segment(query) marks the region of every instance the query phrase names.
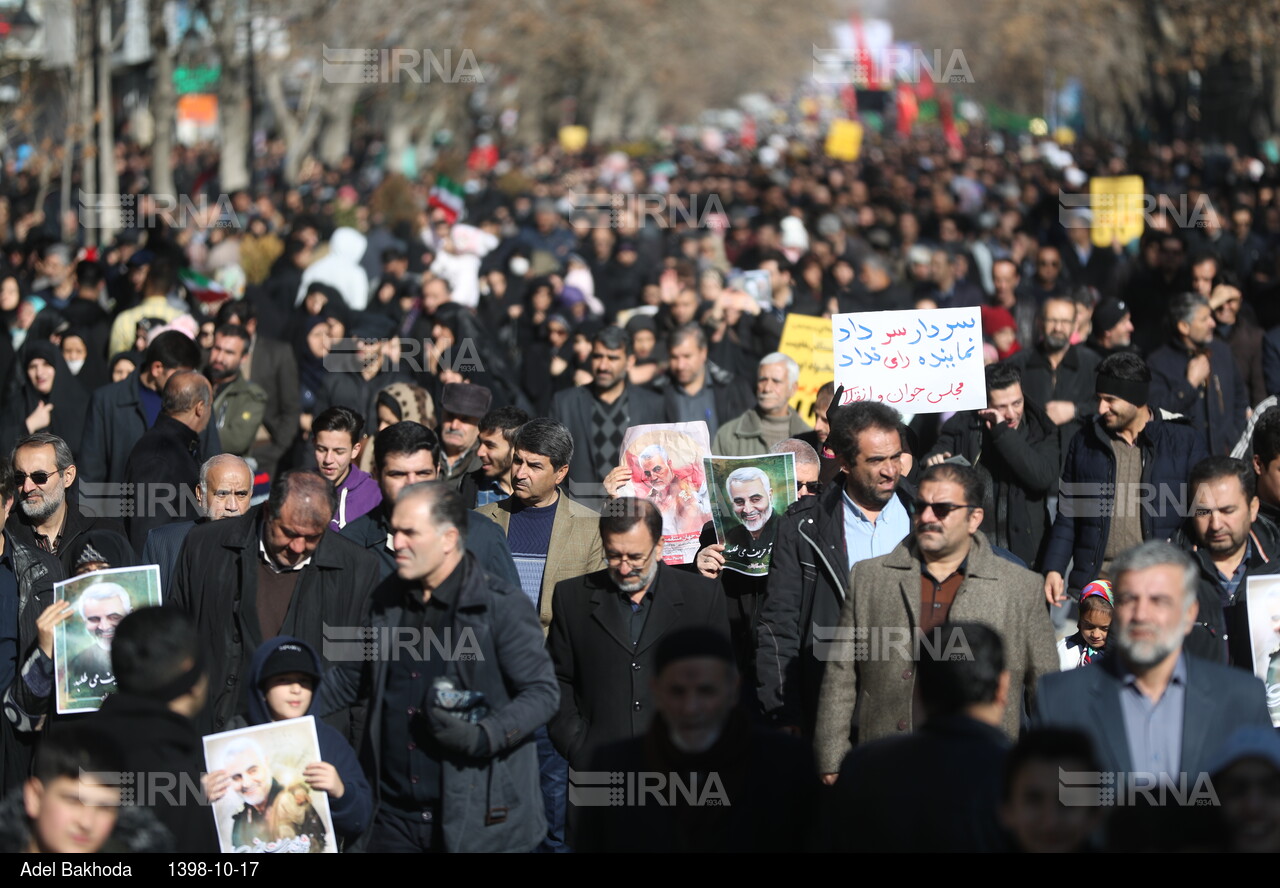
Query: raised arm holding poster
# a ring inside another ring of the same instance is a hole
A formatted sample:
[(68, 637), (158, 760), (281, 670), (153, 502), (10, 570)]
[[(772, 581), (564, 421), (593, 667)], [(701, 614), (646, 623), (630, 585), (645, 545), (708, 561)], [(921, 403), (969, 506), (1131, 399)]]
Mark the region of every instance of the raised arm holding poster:
[(222, 853), (337, 853), (337, 845), (326, 791), (311, 789), (302, 777), (305, 766), (322, 760), (314, 716), (305, 716), (206, 736), (203, 741), (206, 767), (211, 776), (226, 775), (229, 790), (218, 798), (210, 798)]
[(56, 711), (60, 714), (98, 711), (104, 698), (117, 688), (111, 664), (111, 646), (117, 626), (133, 609), (161, 605), (159, 567), (152, 565), (95, 571), (54, 583), (54, 600), (68, 602), (73, 607), (73, 616), (57, 625), (54, 631), (54, 668), (56, 691)]
[(797, 498), (793, 453), (784, 453), (743, 457), (709, 457), (704, 460), (711, 496), (714, 525), (718, 542), (724, 545), (724, 568), (756, 577), (768, 574), (778, 519)]
[(628, 428), (622, 442), (621, 465), (631, 472), (631, 481), (619, 488), (616, 495), (646, 498), (657, 504), (663, 518), (663, 561), (668, 564), (686, 564), (695, 560), (701, 528), (712, 517), (702, 459), (710, 455), (710, 436), (705, 421), (689, 423), (641, 425)]
[(906, 413), (935, 413), (982, 409), (986, 407), (982, 333), (978, 307), (836, 314), (832, 319), (836, 386), (844, 386), (841, 405), (862, 401), (879, 401)]

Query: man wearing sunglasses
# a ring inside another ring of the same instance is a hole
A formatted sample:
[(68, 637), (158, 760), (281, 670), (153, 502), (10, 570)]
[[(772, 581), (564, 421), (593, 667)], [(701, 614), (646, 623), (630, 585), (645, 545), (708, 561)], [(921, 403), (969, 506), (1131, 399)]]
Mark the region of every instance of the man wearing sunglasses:
[[(67, 497), (77, 477), (77, 467), (70, 449), (62, 439), (52, 434), (41, 432), (20, 439), (13, 453), (10, 468), (16, 495), (16, 505), (7, 522), (7, 529), (17, 546), (39, 550), (57, 557), (76, 551), (75, 542), (84, 534), (95, 529), (108, 529), (124, 535), (124, 526), (113, 519), (88, 517), (78, 502)], [(61, 579), (72, 575), (72, 565), (63, 562)]]
[[(766, 592), (768, 575), (754, 576), (724, 569), (726, 545), (732, 543), (736, 532), (740, 532), (740, 543), (764, 537), (771, 557), (772, 547), (782, 515), (770, 503), (769, 513), (756, 531), (749, 532), (741, 525), (729, 534), (725, 543), (718, 543), (713, 521), (707, 521), (702, 528), (699, 550), (693, 564), (704, 577), (720, 580), (725, 592), (732, 641), (739, 671), (743, 677), (744, 692), (755, 693), (755, 635), (758, 610)], [(774, 446), (770, 453), (793, 453), (798, 498), (815, 497), (824, 488), (819, 479), (820, 463), (817, 451), (803, 440), (789, 438)], [(767, 535), (764, 530), (765, 524), (769, 525)]]
[[(996, 630), (1004, 641), (1013, 701), (1025, 690), (1031, 696), (1040, 675), (1059, 670), (1052, 626), (1042, 603), (1040, 576), (1000, 556), (979, 529), (983, 519), (983, 479), (970, 467), (945, 463), (925, 468), (913, 507), (913, 534), (887, 555), (860, 562), (853, 567), (835, 641), (826, 647), (827, 660), (818, 709), (815, 744), (820, 775), (833, 784), (854, 737), (859, 744), (912, 731), (920, 717), (913, 700), (916, 665), (926, 644), (931, 652), (951, 650), (947, 656), (965, 656), (965, 637), (942, 629), (946, 622), (979, 621)], [(1005, 710), (1002, 727), (1012, 740), (1017, 738), (1021, 706), (1011, 705)]]

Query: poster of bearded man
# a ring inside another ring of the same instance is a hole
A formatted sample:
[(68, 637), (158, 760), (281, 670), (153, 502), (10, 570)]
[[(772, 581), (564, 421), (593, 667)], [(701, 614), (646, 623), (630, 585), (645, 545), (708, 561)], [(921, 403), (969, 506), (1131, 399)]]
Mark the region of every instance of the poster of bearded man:
[(797, 498), (793, 453), (783, 453), (740, 457), (708, 457), (703, 462), (708, 477), (717, 542), (724, 545), (724, 568), (752, 576), (767, 575), (771, 561), (771, 552), (779, 519)]
[(56, 711), (60, 714), (97, 711), (105, 697), (117, 689), (111, 662), (111, 647), (117, 625), (136, 608), (161, 605), (159, 569), (156, 565), (95, 570), (54, 584), (54, 601), (67, 603), (71, 607), (53, 630), (53, 660), (56, 695)]
[(710, 437), (706, 422), (698, 422), (643, 425), (628, 428), (622, 442), (621, 465), (629, 470), (631, 479), (616, 491), (616, 496), (632, 496), (649, 499), (658, 507), (663, 519), (663, 561), (668, 564), (692, 563), (699, 548), (699, 536), (703, 525), (712, 518), (703, 461), (710, 453)]

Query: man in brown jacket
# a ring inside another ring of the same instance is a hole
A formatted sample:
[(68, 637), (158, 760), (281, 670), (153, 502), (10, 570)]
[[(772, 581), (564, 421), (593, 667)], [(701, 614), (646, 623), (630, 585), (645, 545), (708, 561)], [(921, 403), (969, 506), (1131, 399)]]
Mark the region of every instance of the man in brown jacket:
[[(966, 656), (964, 635), (942, 630), (943, 623), (965, 621), (985, 623), (1002, 635), (1012, 681), (1012, 705), (1020, 687), (1032, 694), (1039, 676), (1058, 669), (1053, 630), (1044, 606), (1041, 577), (1000, 556), (978, 529), (982, 521), (982, 480), (972, 468), (945, 463), (928, 467), (921, 476), (911, 535), (889, 554), (854, 565), (837, 635), (825, 654), (827, 663), (820, 696), (815, 738), (818, 767), (826, 782), (833, 783), (854, 740), (865, 742), (912, 731), (919, 716), (913, 705), (915, 665), (923, 646), (949, 651), (948, 656)], [(1002, 728), (1013, 739), (1018, 733), (1021, 705), (1008, 706)]]
[[(494, 520), (506, 534), (523, 590), (538, 611), (545, 636), (551, 623), (553, 592), (558, 582), (594, 573), (606, 567), (597, 512), (572, 500), (559, 489), (568, 473), (575, 447), (574, 439), (565, 425), (541, 416), (527, 422), (516, 431), (512, 444), (512, 495), (506, 499), (481, 507), (475, 511)], [(545, 726), (537, 730), (542, 792), (548, 831), (541, 848), (545, 852), (563, 852), (567, 794), (568, 762), (554, 750)]]

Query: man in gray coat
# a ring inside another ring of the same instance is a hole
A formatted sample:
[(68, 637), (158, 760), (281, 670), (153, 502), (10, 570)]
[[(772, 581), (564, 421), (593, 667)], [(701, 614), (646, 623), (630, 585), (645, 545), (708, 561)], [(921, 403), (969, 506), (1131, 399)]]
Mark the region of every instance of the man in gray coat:
[[(362, 703), (367, 713), (359, 756), (375, 793), (375, 816), (365, 841), (369, 852), (530, 852), (543, 838), (547, 827), (540, 796), (538, 756), (532, 735), (558, 710), (559, 690), (536, 613), (518, 587), (486, 573), (464, 546), (469, 515), (459, 494), (443, 482), (422, 482), (405, 487), (398, 496), (391, 520), (398, 573), (384, 581), (373, 594), (364, 636), (383, 642), (370, 653), (366, 642), (351, 641), (347, 661), (328, 671), (320, 688), (322, 714)], [(335, 645), (328, 642), (330, 660), (340, 658)]]
[(1040, 675), (1059, 669), (1053, 631), (1043, 602), (1041, 577), (997, 555), (981, 531), (983, 483), (973, 468), (945, 463), (928, 467), (921, 476), (911, 535), (889, 554), (853, 565), (837, 638), (825, 651), (827, 663), (819, 700), (815, 742), (819, 771), (832, 784), (853, 744), (911, 732), (921, 716), (912, 704), (916, 664), (924, 645), (950, 656), (966, 656), (963, 633), (943, 630), (943, 623), (965, 621), (985, 623), (1002, 635), (1006, 651), (1006, 666), (1011, 676), (1011, 703), (1003, 718), (1002, 730), (1016, 740), (1019, 726), (1019, 689), (1032, 693)]

